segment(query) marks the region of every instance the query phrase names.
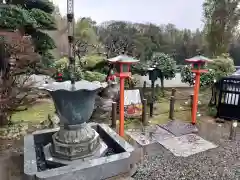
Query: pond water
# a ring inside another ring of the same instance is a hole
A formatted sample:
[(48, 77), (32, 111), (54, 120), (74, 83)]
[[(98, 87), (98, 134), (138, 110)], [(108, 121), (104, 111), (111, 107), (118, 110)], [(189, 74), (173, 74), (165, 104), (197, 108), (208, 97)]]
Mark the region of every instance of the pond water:
[[(182, 83), (181, 81), (181, 77), (180, 73), (176, 73), (176, 74), (175, 78), (174, 78), (170, 80), (166, 80), (165, 78), (164, 82), (164, 86), (167, 87), (189, 87), (189, 85), (185, 83)], [(143, 86), (144, 81), (148, 82), (147, 83), (147, 87), (150, 87), (151, 85), (151, 81), (150, 81), (148, 76), (142, 76), (134, 75), (134, 78), (135, 76), (138, 80), (139, 78), (140, 84), (137, 86)], [(159, 84), (160, 86), (160, 80), (158, 79), (155, 83), (155, 84)]]

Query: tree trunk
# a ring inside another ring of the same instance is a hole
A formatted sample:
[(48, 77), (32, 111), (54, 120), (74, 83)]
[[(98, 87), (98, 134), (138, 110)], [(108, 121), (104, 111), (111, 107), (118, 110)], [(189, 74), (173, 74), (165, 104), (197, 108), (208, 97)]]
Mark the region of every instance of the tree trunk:
[(218, 103), (218, 98), (220, 91), (219, 82), (213, 84), (211, 90), (212, 88), (212, 95), (210, 100), (208, 106), (211, 107), (215, 106), (216, 107)]
[(216, 106), (216, 98), (217, 94), (216, 96), (217, 91), (216, 93), (216, 87), (213, 85), (211, 89), (212, 89), (212, 95), (208, 105), (210, 107)]
[(8, 118), (6, 114), (7, 113), (0, 113), (0, 127), (8, 124)]

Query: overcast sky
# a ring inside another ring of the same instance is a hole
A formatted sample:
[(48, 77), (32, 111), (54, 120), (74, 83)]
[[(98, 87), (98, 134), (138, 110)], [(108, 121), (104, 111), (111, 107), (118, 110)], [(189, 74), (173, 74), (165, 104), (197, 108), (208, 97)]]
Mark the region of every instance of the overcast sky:
[[(170, 23), (174, 24), (179, 28), (188, 28), (193, 30), (197, 28), (202, 28), (202, 4), (204, 0), (75, 0), (75, 17), (90, 17), (98, 23), (105, 21), (112, 20), (122, 20), (134, 22), (151, 22), (157, 24), (165, 24)], [(60, 10), (62, 14), (66, 14), (67, 6), (67, 0), (53, 0), (54, 3), (59, 6)]]

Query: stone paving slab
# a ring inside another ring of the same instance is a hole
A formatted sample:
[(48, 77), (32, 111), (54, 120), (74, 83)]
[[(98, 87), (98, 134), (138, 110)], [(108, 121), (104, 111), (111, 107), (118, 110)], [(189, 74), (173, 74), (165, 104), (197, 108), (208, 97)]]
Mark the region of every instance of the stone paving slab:
[(166, 140), (164, 139), (175, 137), (174, 135), (156, 125), (152, 125), (154, 126), (149, 126), (145, 128), (145, 133), (143, 133), (141, 129), (132, 129), (127, 131), (126, 133), (130, 138), (131, 144), (136, 148), (142, 149), (142, 156), (143, 158), (143, 154), (148, 155), (153, 155), (157, 153), (163, 149), (163, 146), (157, 141)]
[(149, 134), (144, 134), (143, 132), (137, 131), (127, 131), (126, 134), (130, 136), (130, 138), (137, 142), (139, 145), (143, 147), (144, 146), (145, 146), (156, 143), (156, 140), (151, 137), (149, 137)]
[(173, 134), (162, 128), (158, 126), (157, 125), (156, 130), (153, 134), (154, 139), (158, 142), (160, 142), (167, 139), (175, 137)]
[[(176, 156), (187, 157), (194, 154), (205, 151), (209, 149), (215, 148), (218, 147), (214, 144), (210, 142), (205, 140), (199, 136), (195, 134), (191, 133), (178, 136), (176, 136), (168, 131), (162, 128), (157, 125), (153, 126), (149, 126), (145, 128), (145, 131), (141, 131), (140, 129), (132, 129), (126, 132), (126, 134), (128, 134), (132, 140), (136, 141), (136, 142), (139, 146), (144, 148), (144, 153), (151, 154), (152, 154), (151, 147), (158, 148), (156, 149), (160, 150), (162, 146), (170, 151)], [(177, 127), (179, 124), (180, 128), (180, 129), (184, 127), (185, 127), (190, 124), (184, 123), (176, 123), (174, 122), (172, 123), (176, 128), (173, 128), (175, 131), (177, 135), (184, 133), (192, 132), (194, 130), (192, 127), (189, 129), (182, 129), (182, 131), (177, 131)]]
[(176, 136), (186, 135), (187, 134), (194, 133), (198, 132), (197, 127), (189, 123), (184, 122), (177, 120), (173, 120), (165, 124), (161, 125), (159, 125), (159, 126), (168, 131)]
[(170, 138), (169, 138), (165, 140), (158, 142), (162, 145), (167, 149), (169, 150), (176, 156), (188, 157), (188, 156), (201, 152), (217, 147), (216, 145), (210, 142), (205, 140), (199, 136), (198, 136), (195, 134), (189, 134), (178, 137)]
[(129, 129), (126, 133), (141, 146), (145, 146), (156, 143), (163, 140), (174, 137), (175, 136), (164, 129), (160, 127), (157, 125), (152, 125), (154, 126), (149, 126), (145, 128), (145, 131), (141, 131), (141, 129)]

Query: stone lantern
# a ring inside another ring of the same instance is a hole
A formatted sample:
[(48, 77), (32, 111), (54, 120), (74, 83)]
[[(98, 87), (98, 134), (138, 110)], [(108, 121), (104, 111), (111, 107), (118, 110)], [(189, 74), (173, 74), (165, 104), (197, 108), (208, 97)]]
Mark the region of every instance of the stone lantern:
[(147, 69), (149, 77), (149, 79), (151, 82), (151, 93), (150, 106), (149, 104), (150, 110), (150, 117), (154, 116), (153, 115), (154, 104), (155, 98), (155, 82), (158, 78), (159, 77), (161, 72), (156, 66), (156, 65), (153, 66)]
[(159, 76), (159, 69), (158, 69), (154, 67), (152, 68), (148, 68), (149, 79), (151, 82), (155, 82)]

